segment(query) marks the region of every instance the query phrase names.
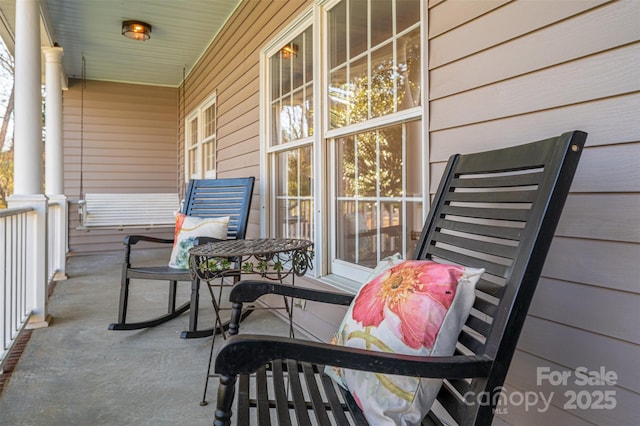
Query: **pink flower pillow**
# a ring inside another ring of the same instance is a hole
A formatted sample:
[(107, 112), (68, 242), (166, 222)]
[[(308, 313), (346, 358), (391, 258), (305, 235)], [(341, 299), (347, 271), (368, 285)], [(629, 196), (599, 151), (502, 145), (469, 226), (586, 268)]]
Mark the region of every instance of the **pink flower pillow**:
[(211, 218), (204, 218), (192, 216), (188, 216), (179, 212), (176, 216), (176, 223), (174, 237), (174, 242), (169, 263), (169, 267), (181, 269), (189, 269), (189, 250), (194, 246), (196, 237), (210, 237), (225, 240), (227, 236), (228, 229), (229, 217)]
[[(407, 260), (391, 266), (362, 287), (351, 304), (332, 342), (339, 345), (378, 351), (423, 356), (444, 356), (453, 355), (458, 336), (471, 310), (475, 297), (475, 286), (484, 270), (436, 263), (432, 261)], [(418, 425), (431, 408), (442, 382), (440, 379), (419, 378), (373, 373), (327, 366), (325, 372), (341, 385), (350, 391), (371, 425)]]

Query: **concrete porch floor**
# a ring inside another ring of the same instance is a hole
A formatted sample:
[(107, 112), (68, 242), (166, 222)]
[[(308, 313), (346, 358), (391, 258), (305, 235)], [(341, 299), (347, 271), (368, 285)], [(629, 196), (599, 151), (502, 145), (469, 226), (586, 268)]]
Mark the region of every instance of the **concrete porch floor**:
[[(208, 425), (212, 423), (218, 379), (211, 379), (207, 396), (209, 406), (200, 407), (205, 381), (211, 338), (184, 340), (179, 338), (180, 332), (188, 327), (188, 312), (172, 321), (150, 329), (134, 331), (109, 331), (106, 326), (117, 319), (122, 253), (71, 257), (67, 263), (68, 280), (58, 282), (49, 302), (49, 310), (54, 322), (47, 328), (34, 330), (0, 400), (0, 426), (181, 425)], [(135, 321), (162, 314), (166, 306), (168, 282), (133, 281), (128, 320)], [(242, 331), (286, 335), (289, 329), (283, 320), (269, 311), (261, 310), (254, 313), (243, 322)], [(168, 250), (145, 250), (135, 253), (134, 261), (138, 264), (158, 265), (168, 260)], [(202, 287), (199, 324), (206, 327), (213, 324), (213, 314), (208, 291)], [(188, 300), (190, 284), (179, 284), (179, 301)], [(222, 340), (218, 337), (215, 342), (218, 349)]]

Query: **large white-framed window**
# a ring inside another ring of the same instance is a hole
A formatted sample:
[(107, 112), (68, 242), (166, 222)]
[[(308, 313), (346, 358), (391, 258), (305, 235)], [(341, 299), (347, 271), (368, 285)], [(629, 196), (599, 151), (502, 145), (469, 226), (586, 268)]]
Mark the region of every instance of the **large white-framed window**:
[(397, 252), (408, 258), (413, 254), (425, 214), (423, 207), (428, 198), (424, 177), (428, 171), (424, 159), (423, 92), (421, 30), (422, 2), (418, 0), (332, 0), (316, 5), (264, 49), (262, 59), (264, 148), (268, 194), (265, 201), (267, 236), (307, 238), (314, 239), (316, 250), (316, 275), (329, 277), (341, 287), (355, 290), (381, 259)]
[(266, 145), (268, 173), (270, 185), (269, 234), (277, 237), (315, 239), (314, 155), (315, 129), (317, 119), (315, 115), (314, 94), (316, 89), (314, 61), (314, 38), (311, 8), (294, 28), (283, 35), (266, 50), (264, 57), (266, 76), (265, 100), (268, 127)]
[(216, 106), (216, 95), (215, 93), (189, 114), (185, 120), (185, 180), (216, 177), (216, 125), (217, 121)]

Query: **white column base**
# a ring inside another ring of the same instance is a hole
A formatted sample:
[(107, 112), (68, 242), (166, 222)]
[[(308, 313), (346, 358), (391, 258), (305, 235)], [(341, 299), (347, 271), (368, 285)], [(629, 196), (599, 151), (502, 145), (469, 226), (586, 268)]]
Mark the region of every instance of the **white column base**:
[(25, 329), (30, 330), (49, 327), (53, 321), (53, 317), (47, 313), (46, 318), (42, 319), (41, 317), (35, 316), (32, 315), (25, 326)]

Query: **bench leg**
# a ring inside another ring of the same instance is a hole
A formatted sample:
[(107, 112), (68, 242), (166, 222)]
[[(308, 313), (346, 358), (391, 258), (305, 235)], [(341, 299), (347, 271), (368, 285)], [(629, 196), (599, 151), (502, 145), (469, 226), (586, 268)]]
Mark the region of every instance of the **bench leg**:
[(218, 389), (218, 394), (217, 405), (215, 413), (214, 426), (229, 426), (232, 414), (232, 405), (234, 400), (236, 376), (229, 377), (225, 376), (220, 376), (220, 383)]
[(122, 272), (121, 283), (121, 287), (119, 303), (118, 323), (125, 324), (126, 320), (128, 301), (129, 287), (130, 281), (127, 275), (127, 264), (124, 264)]

